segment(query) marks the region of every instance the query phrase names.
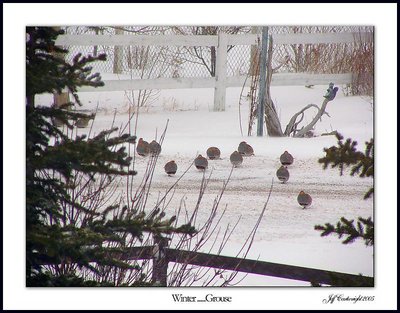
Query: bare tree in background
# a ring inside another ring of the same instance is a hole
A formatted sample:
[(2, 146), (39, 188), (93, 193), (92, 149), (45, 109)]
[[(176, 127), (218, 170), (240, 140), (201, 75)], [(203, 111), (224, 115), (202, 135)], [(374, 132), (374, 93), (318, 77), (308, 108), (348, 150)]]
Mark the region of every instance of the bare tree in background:
[[(210, 47), (185, 47), (184, 50), (189, 55), (182, 55), (181, 57), (184, 61), (203, 65), (207, 70), (211, 77), (215, 77), (216, 63), (217, 56), (216, 55), (216, 49), (215, 45)], [(229, 34), (249, 33), (252, 27), (244, 26), (198, 26), (182, 27), (176, 26), (171, 29), (177, 34), (182, 35), (217, 35), (221, 32)], [(231, 51), (235, 47), (232, 45), (228, 47), (227, 52)]]
[[(180, 47), (176, 47), (132, 46), (126, 46), (121, 51), (115, 50), (120, 53), (120, 57), (114, 59), (114, 68), (120, 68), (119, 73), (123, 73), (130, 75), (131, 79), (150, 79), (166, 77), (179, 77), (179, 63)], [(170, 26), (121, 26), (119, 27), (110, 27), (115, 29), (115, 33), (123, 33), (133, 35), (160, 35), (165, 34), (170, 31)], [(159, 98), (160, 90), (154, 89), (127, 91), (126, 94), (130, 102), (138, 103), (140, 107), (148, 107)], [(119, 62), (117, 67), (115, 62)]]

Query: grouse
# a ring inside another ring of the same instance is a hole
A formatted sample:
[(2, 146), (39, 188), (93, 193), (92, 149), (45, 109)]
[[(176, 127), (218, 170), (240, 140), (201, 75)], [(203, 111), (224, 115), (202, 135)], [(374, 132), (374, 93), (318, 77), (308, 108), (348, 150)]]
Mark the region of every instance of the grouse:
[(152, 155), (156, 155), (160, 154), (161, 150), (161, 147), (159, 143), (158, 143), (154, 140), (149, 144), (150, 152)]
[(208, 166), (208, 162), (206, 158), (205, 158), (200, 154), (195, 160), (195, 165), (197, 169), (201, 170), (205, 170)]
[(254, 151), (252, 147), (247, 143), (244, 141), (240, 143), (237, 150), (240, 154), (246, 156), (250, 156), (254, 155)]
[(150, 152), (150, 147), (148, 142), (143, 140), (143, 138), (140, 138), (138, 142), (138, 144), (136, 148), (137, 153), (141, 156), (147, 156)]
[(208, 148), (206, 152), (209, 159), (213, 160), (215, 159), (219, 159), (220, 157), (221, 152), (220, 151), (217, 147), (211, 147), (209, 148)]
[(287, 151), (285, 151), (280, 157), (280, 161), (282, 165), (287, 166), (292, 164), (294, 160), (293, 156)]
[(298, 202), (303, 208), (304, 209), (312, 204), (312, 200), (311, 196), (303, 191), (301, 191), (298, 196), (297, 199)]
[(243, 160), (243, 158), (241, 154), (237, 151), (234, 151), (230, 156), (230, 161), (234, 167), (236, 167), (242, 164)]
[(278, 178), (282, 183), (286, 183), (288, 181), (289, 177), (289, 172), (286, 167), (282, 165), (277, 171), (276, 174)]
[(168, 175), (169, 176), (174, 175), (177, 171), (177, 165), (174, 160), (167, 162), (164, 167), (165, 171)]

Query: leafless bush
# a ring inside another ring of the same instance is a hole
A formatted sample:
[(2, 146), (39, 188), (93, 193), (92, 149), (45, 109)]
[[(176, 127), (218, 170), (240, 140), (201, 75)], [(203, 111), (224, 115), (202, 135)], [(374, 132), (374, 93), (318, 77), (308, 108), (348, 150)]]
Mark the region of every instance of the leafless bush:
[(329, 73), (329, 74), (342, 73), (354, 73), (354, 80), (350, 86), (345, 90), (346, 94), (373, 96), (373, 79), (374, 71), (373, 62), (374, 56), (373, 41), (362, 39), (361, 32), (373, 34), (373, 28), (366, 26), (275, 26), (270, 28), (270, 33), (305, 33), (352, 32), (356, 34), (353, 43), (325, 44), (298, 44), (274, 46), (274, 54), (273, 67), (281, 66), (281, 71), (292, 72)]
[[(227, 245), (229, 239), (239, 223), (240, 217), (233, 226), (229, 225), (224, 230), (221, 224), (227, 207), (220, 209), (220, 202), (230, 178), (233, 167), (219, 194), (214, 200), (208, 219), (204, 221), (197, 221), (203, 198), (212, 174), (207, 178), (203, 175), (196, 205), (190, 213), (183, 200), (176, 210), (171, 210), (170, 203), (176, 197), (175, 190), (178, 183), (191, 167), (193, 162), (185, 171), (155, 202), (151, 195), (154, 173), (158, 159), (158, 155), (149, 157), (140, 184), (134, 184), (135, 176), (122, 177), (97, 174), (94, 181), (78, 173), (69, 184), (74, 187), (69, 191), (73, 201), (69, 203), (62, 203), (64, 217), (63, 221), (64, 225), (84, 226), (93, 221), (93, 216), (103, 216), (107, 219), (137, 220), (151, 218), (168, 221), (175, 218), (174, 227), (186, 224), (194, 225), (196, 229), (196, 234), (187, 235), (170, 233), (170, 247), (181, 250), (208, 252), (217, 247), (217, 254), (222, 253)], [(141, 259), (133, 258), (129, 261), (129, 255), (120, 251), (140, 247), (144, 253), (146, 247), (154, 246), (156, 240), (155, 233), (150, 232), (144, 233), (142, 237), (135, 237), (126, 232), (118, 234), (125, 240), (107, 243), (106, 247), (113, 250), (113, 260), (128, 262), (129, 267), (121, 267), (113, 265), (92, 263), (94, 271), (81, 269), (69, 260), (64, 260), (59, 264), (46, 266), (51, 271), (59, 274), (80, 273), (83, 278), (112, 284), (113, 286), (152, 285), (153, 260), (145, 258)], [(219, 285), (223, 286), (232, 285), (238, 282), (237, 273), (198, 267), (187, 264), (171, 264), (168, 279), (168, 286), (191, 286), (199, 283), (205, 286)], [(266, 208), (264, 207), (256, 224), (239, 252), (241, 258), (245, 258), (252, 244), (254, 236)], [(128, 122), (120, 130), (120, 134), (125, 133), (136, 134), (136, 129), (131, 126), (131, 121), (134, 115), (130, 114)], [(80, 203), (86, 207), (87, 211), (77, 210), (70, 203)], [(66, 128), (71, 139), (77, 136), (78, 128), (71, 131)], [(162, 145), (168, 126), (168, 122), (158, 141)], [(134, 155), (130, 170), (135, 168), (135, 153)], [(129, 147), (128, 151), (135, 151), (135, 146)], [(93, 129), (89, 129), (88, 134), (89, 139)], [(114, 127), (115, 115), (110, 127)], [(49, 223), (53, 222), (50, 216)]]
[[(199, 226), (196, 236), (181, 236), (174, 242), (174, 236), (171, 239), (174, 249), (186, 251), (200, 251), (216, 255), (221, 255), (229, 241), (231, 236), (240, 222), (241, 215), (233, 225), (228, 225), (223, 229), (220, 224), (224, 217), (228, 206), (220, 210), (219, 205), (229, 181), (233, 170), (233, 166), (220, 192), (215, 198), (208, 218), (206, 222)], [(169, 275), (168, 286), (191, 286), (195, 285), (206, 286), (230, 286), (238, 284), (246, 276), (238, 277), (238, 271), (228, 271), (220, 269), (208, 267), (203, 267), (190, 264), (190, 259), (183, 263), (176, 263), (169, 269)], [(245, 259), (252, 245), (256, 232), (267, 207), (268, 199), (257, 221), (244, 242), (236, 257)], [(210, 172), (208, 179), (203, 176), (196, 206), (190, 218), (185, 208), (185, 215), (190, 223), (196, 224), (196, 219), (199, 212), (200, 203), (212, 175)], [(176, 215), (180, 215), (182, 210), (185, 206), (181, 204)]]
[(350, 66), (351, 72), (355, 74), (354, 79), (350, 87), (350, 93), (353, 95), (366, 95), (373, 98), (374, 94), (374, 50), (373, 41), (363, 41), (360, 35), (357, 35), (355, 39), (355, 45), (352, 56)]

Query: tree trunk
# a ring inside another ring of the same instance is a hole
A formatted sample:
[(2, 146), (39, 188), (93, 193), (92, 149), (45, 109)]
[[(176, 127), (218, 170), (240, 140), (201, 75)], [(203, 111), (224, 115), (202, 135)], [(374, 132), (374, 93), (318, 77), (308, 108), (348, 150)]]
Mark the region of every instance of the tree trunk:
[(217, 47), (213, 46), (211, 48), (211, 64), (210, 69), (211, 67), (211, 73), (210, 73), (212, 77), (215, 77), (216, 69), (216, 48)]
[(26, 105), (31, 108), (34, 108), (35, 104), (35, 95), (27, 95), (26, 98)]
[(268, 51), (267, 58), (267, 77), (266, 81), (265, 104), (265, 121), (268, 135), (272, 137), (280, 137), (284, 136), (281, 128), (281, 124), (273, 102), (271, 98), (270, 92), (270, 88), (272, 79), (272, 49), (273, 45), (272, 36), (270, 36), (269, 41)]

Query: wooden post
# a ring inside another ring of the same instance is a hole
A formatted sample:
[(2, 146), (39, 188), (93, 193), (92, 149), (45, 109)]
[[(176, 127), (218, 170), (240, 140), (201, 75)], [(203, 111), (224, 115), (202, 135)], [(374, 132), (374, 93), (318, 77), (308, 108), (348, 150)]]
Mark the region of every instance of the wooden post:
[(214, 95), (214, 111), (225, 111), (226, 87), (227, 65), (227, 45), (228, 41), (227, 34), (223, 33), (219, 33), (218, 36), (217, 57), (216, 62), (215, 86)]
[[(250, 58), (250, 76), (254, 76), (257, 75), (258, 71), (256, 65), (258, 65), (259, 62), (258, 61), (259, 56), (258, 51), (258, 47), (255, 43), (254, 45), (251, 45)], [(251, 34), (258, 34), (259, 32), (259, 27), (256, 26), (252, 26), (251, 29)]]
[(62, 92), (60, 93), (55, 93), (53, 94), (54, 104), (55, 107), (58, 108), (62, 105), (68, 103), (69, 101), (69, 93), (67, 92)]
[(166, 257), (166, 249), (168, 246), (168, 242), (169, 238), (163, 237), (160, 235), (154, 235), (154, 242), (155, 244), (153, 253), (153, 261), (152, 284), (155, 286), (166, 287), (167, 285), (168, 260)]
[(268, 31), (268, 27), (262, 27), (262, 45), (260, 59), (260, 74), (259, 91), (259, 95), (258, 99), (259, 99), (257, 110), (257, 136), (263, 136), (264, 109), (265, 105), (266, 78), (267, 63)]
[[(62, 105), (67, 103), (70, 102), (69, 93), (70, 92), (65, 92), (57, 93), (57, 92), (53, 94), (53, 99), (54, 107), (58, 108)], [(66, 56), (62, 53), (54, 53), (54, 56), (60, 58), (64, 59), (65, 57)], [(61, 30), (61, 27), (54, 27), (54, 29), (58, 31)]]

